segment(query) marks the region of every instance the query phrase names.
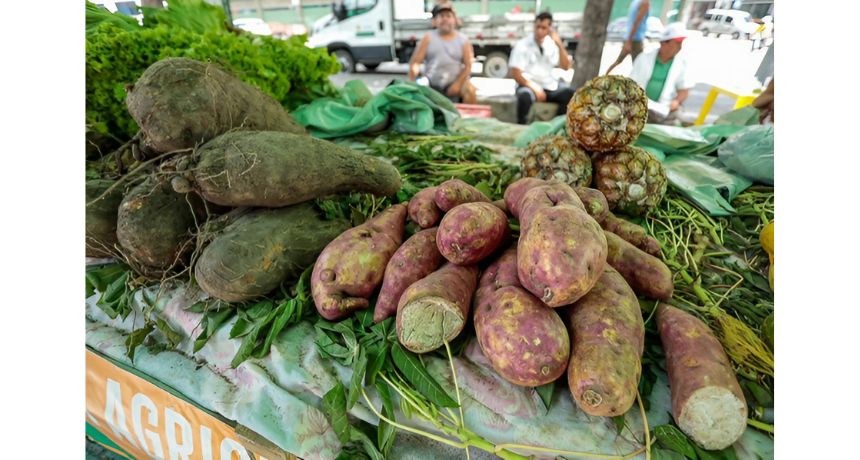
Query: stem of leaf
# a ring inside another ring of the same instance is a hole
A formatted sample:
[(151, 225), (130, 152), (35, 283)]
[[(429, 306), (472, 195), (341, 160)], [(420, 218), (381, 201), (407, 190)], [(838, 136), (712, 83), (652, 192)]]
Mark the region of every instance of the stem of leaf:
[(774, 433), (774, 425), (766, 424), (753, 419), (748, 419), (748, 425), (749, 425), (772, 434)]
[(466, 445), (462, 443), (458, 443), (445, 438), (440, 437), (428, 432), (400, 424), (385, 417), (380, 413), (377, 410), (368, 397), (363, 387), (361, 387), (361, 393), (370, 408), (379, 419), (384, 421), (397, 428), (437, 441), (456, 448), (466, 448)]

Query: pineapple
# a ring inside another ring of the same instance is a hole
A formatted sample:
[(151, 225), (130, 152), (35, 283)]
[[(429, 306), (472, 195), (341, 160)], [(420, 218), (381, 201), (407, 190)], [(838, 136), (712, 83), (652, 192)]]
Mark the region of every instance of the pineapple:
[(535, 177), (546, 180), (556, 179), (572, 186), (588, 186), (592, 179), (592, 165), (588, 153), (584, 150), (574, 141), (566, 136), (556, 136), (548, 135), (538, 138), (529, 144), (521, 161), (522, 173), (524, 177)]
[(575, 92), (568, 106), (567, 113), (568, 133), (586, 149), (593, 152), (605, 152), (614, 150), (630, 144), (637, 138), (644, 127), (647, 117), (647, 98), (643, 89), (632, 79), (621, 76), (610, 75), (597, 77), (589, 81)]
[(659, 160), (650, 153), (638, 147), (632, 146), (626, 146), (616, 151), (597, 154), (593, 159), (594, 177), (594, 188), (603, 192), (612, 210), (631, 215), (645, 215), (659, 204), (666, 192), (668, 180), (665, 170)]

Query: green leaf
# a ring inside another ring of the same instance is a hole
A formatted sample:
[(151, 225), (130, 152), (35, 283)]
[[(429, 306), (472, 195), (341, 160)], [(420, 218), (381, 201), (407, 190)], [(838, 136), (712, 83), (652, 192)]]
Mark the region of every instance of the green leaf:
[(152, 322), (147, 322), (144, 326), (131, 332), (126, 339), (125, 343), (126, 347), (126, 356), (133, 362), (135, 353), (137, 346), (141, 345), (149, 334), (156, 328)]
[(623, 430), (625, 426), (625, 416), (623, 415), (618, 415), (612, 417), (616, 430), (616, 435), (620, 435)]
[(322, 400), (322, 409), (324, 414), (331, 425), (341, 443), (346, 444), (350, 439), (350, 426), (347, 418), (345, 390), (342, 383), (338, 382), (335, 386), (325, 394)]
[(747, 282), (748, 282), (756, 288), (766, 293), (770, 293), (772, 292), (768, 281), (765, 277), (755, 272), (747, 270), (743, 270), (741, 274)]
[(384, 457), (367, 435), (356, 427), (350, 427), (350, 440), (352, 441), (359, 442), (372, 460), (384, 460)]
[(102, 302), (109, 304), (120, 299), (121, 295), (125, 292), (128, 275), (128, 271), (124, 273), (111, 282), (107, 287), (100, 300)]
[(364, 348), (359, 348), (357, 352), (357, 356), (354, 361), (352, 369), (353, 371), (349, 388), (347, 404), (347, 410), (351, 409), (357, 401), (362, 388), (362, 383), (367, 367), (367, 357)]
[(535, 387), (535, 389), (540, 397), (547, 411), (549, 411), (551, 406), (552, 399), (555, 387), (555, 382), (551, 382), (541, 386)]
[(167, 340), (169, 349), (175, 349), (178, 344), (183, 340), (183, 336), (178, 332), (173, 329), (164, 319), (158, 318), (156, 322), (156, 326), (159, 331), (164, 335)]
[(346, 365), (350, 365), (347, 361), (351, 362), (352, 356), (350, 350), (334, 341), (330, 335), (317, 327), (317, 334), (315, 339), (315, 343), (322, 354), (337, 361), (341, 364)]
[[(377, 431), (377, 444), (380, 450), (384, 455), (388, 455), (388, 452), (393, 444), (396, 436), (396, 429), (393, 425), (381, 419), (380, 420)], [(395, 421), (394, 408), (387, 382), (381, 380), (377, 380), (375, 386), (383, 404), (381, 414), (390, 420)]]
[(749, 393), (758, 404), (764, 407), (774, 407), (774, 401), (772, 393), (763, 386), (756, 382), (746, 379), (741, 379), (741, 383), (745, 390)]
[(293, 299), (279, 306), (277, 310), (278, 315), (268, 332), (262, 345), (254, 355), (256, 358), (261, 359), (269, 353), (271, 346), (273, 342), (288, 323), (295, 322), (299, 320), (293, 316), (296, 312), (295, 307), (298, 303)]
[(255, 327), (249, 334), (244, 337), (239, 349), (231, 362), (231, 367), (235, 368), (250, 357), (257, 344), (257, 342), (260, 331), (260, 327)]
[(695, 459), (696, 453), (691, 443), (685, 434), (675, 427), (667, 424), (655, 427), (654, 432), (658, 442), (663, 446), (688, 458)]
[(389, 344), (386, 342), (377, 342), (367, 348), (368, 361), (367, 370), (365, 377), (365, 385), (374, 385), (376, 376), (385, 364), (389, 350)]
[(651, 452), (651, 460), (685, 460), (684, 456), (676, 452), (668, 450), (657, 448), (652, 447)]
[(230, 331), (229, 336), (231, 339), (243, 337), (252, 331), (256, 324), (240, 316), (234, 324)]
[(429, 374), (424, 366), (413, 353), (406, 350), (398, 343), (393, 343), (391, 350), (391, 356), (396, 366), (404, 376), (415, 388), (420, 393), (434, 403), (442, 407), (446, 407), (455, 408), (459, 406), (455, 400), (449, 396), (436, 380)]
[(256, 303), (249, 308), (243, 311), (246, 316), (251, 320), (259, 320), (264, 318), (272, 312), (273, 306), (273, 302), (268, 300), (264, 300)]
[(701, 448), (697, 445), (693, 444), (696, 454), (697, 452), (699, 460), (737, 460), (737, 456), (734, 447), (730, 446), (722, 450), (717, 451), (713, 451), (707, 450)]

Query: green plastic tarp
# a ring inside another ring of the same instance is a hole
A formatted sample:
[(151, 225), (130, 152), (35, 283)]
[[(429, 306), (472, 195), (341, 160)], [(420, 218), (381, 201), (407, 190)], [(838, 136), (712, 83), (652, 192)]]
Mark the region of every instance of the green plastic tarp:
[(416, 134), (449, 134), (454, 121), (460, 117), (456, 108), (448, 98), (431, 88), (404, 81), (395, 81), (373, 97), (362, 80), (352, 80), (344, 85), (338, 97), (324, 98), (318, 99), (295, 110), (292, 114), (298, 123), (306, 127), (313, 136), (324, 139), (385, 130)]
[(729, 203), (741, 192), (752, 185), (751, 181), (729, 170), (721, 164), (718, 158), (712, 156), (698, 155), (671, 155), (663, 162), (670, 183), (685, 196), (694, 202), (711, 216), (726, 216), (735, 213), (735, 209)]

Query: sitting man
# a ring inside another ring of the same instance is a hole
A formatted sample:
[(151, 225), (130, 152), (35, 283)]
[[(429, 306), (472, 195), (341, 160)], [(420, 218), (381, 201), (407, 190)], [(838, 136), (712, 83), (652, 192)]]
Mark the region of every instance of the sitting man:
[(571, 60), (562, 41), (552, 27), (552, 15), (546, 11), (535, 16), (534, 34), (518, 41), (513, 48), (509, 61), (512, 75), (518, 86), (516, 91), (517, 101), (517, 122), (525, 125), (531, 106), (536, 102), (553, 102), (558, 104), (558, 115), (566, 113), (567, 106), (574, 92), (572, 88), (562, 85), (550, 74), (556, 66), (568, 71), (571, 67)]
[(662, 124), (679, 124), (678, 115), (682, 104), (689, 95), (689, 89), (695, 85), (686, 77), (687, 65), (684, 56), (678, 54), (681, 50), (683, 41), (687, 35), (686, 29), (682, 23), (672, 23), (667, 26), (661, 36), (660, 48), (643, 52), (635, 59), (630, 78), (634, 80), (644, 89), (649, 100), (648, 105), (649, 113), (648, 122)]
[(476, 90), (469, 80), (472, 65), (474, 58), (472, 45), (466, 37), (455, 30), (457, 19), (451, 3), (444, 2), (433, 8), (433, 17), (434, 31), (424, 35), (410, 61), (409, 68), (409, 81), (415, 81), (420, 72), (420, 65), (426, 60), (425, 71), (430, 87), (444, 94), (454, 102), (461, 102), (469, 104), (476, 103)]

